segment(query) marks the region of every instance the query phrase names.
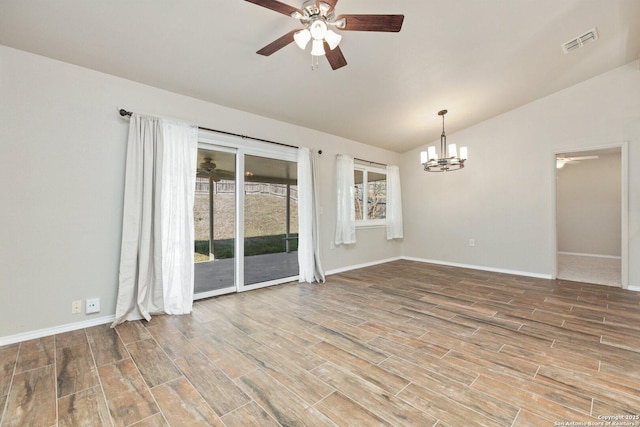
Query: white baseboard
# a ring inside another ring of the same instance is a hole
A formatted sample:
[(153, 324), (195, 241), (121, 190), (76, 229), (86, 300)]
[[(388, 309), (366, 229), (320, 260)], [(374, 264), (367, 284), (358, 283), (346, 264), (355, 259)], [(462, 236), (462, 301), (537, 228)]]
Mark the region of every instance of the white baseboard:
[(400, 257), (392, 257), (394, 258), (389, 258), (375, 261), (366, 263), (358, 264), (331, 270), (325, 272), (326, 276), (340, 273), (348, 271), (362, 268), (381, 264), (399, 260), (404, 258)]
[(523, 271), (503, 269), (482, 266), (448, 262), (437, 260), (425, 259), (413, 257), (403, 257), (401, 259), (412, 261), (415, 261), (440, 265), (464, 268), (485, 271), (501, 273), (535, 278), (548, 279), (553, 279), (553, 276), (549, 274), (543, 274)]
[(3, 337), (0, 337), (0, 346), (2, 346), (15, 343), (43, 337), (62, 333), (86, 328), (113, 322), (115, 319), (115, 315), (106, 316), (57, 326), (27, 332)]
[(625, 289), (637, 292), (640, 292), (640, 286), (629, 286)]
[(612, 259), (621, 259), (621, 256), (616, 256), (597, 254), (584, 253), (564, 252), (558, 252), (559, 256), (560, 255), (582, 256), (587, 257), (605, 258)]

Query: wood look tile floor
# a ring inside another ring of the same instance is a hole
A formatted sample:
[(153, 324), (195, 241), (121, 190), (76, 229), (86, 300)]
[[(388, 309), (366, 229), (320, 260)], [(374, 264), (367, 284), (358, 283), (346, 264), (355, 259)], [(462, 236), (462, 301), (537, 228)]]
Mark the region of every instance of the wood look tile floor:
[(399, 426), (511, 426), (600, 425), (603, 416), (617, 416), (639, 427), (640, 401), (640, 294), (615, 288), (571, 282), (545, 280), (404, 261), (399, 261), (330, 276), (325, 284), (290, 284), (195, 302), (192, 316), (155, 316), (151, 322), (128, 322), (114, 330), (105, 325), (0, 347), (0, 425), (5, 426), (317, 426), (376, 425)]

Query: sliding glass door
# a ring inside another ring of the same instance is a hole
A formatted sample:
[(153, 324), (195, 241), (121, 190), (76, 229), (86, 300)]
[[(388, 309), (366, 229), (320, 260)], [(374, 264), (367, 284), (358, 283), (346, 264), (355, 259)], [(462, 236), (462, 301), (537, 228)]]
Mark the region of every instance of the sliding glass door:
[(236, 291), (235, 278), (236, 206), (236, 151), (219, 147), (212, 149), (200, 147), (198, 151), (198, 157), (194, 206), (194, 238), (195, 242), (194, 269), (195, 294), (202, 298)]
[(244, 285), (248, 286), (298, 276), (297, 246), (298, 240), (297, 177), (297, 162), (250, 155), (245, 155), (244, 210)]
[(203, 141), (199, 146), (196, 190), (194, 207), (195, 261), (195, 299), (269, 286), (297, 279), (298, 273), (297, 250), (298, 226), (296, 153), (290, 149), (280, 150), (213, 144)]

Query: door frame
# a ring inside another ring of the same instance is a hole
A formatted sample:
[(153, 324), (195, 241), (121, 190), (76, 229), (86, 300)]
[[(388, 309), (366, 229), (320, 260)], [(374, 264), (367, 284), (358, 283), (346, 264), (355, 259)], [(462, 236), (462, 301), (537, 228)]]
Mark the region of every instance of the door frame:
[(198, 148), (234, 152), (236, 156), (236, 185), (235, 202), (236, 206), (234, 254), (234, 289), (228, 288), (217, 291), (206, 292), (198, 294), (196, 300), (224, 294), (257, 289), (298, 280), (299, 275), (246, 285), (244, 283), (244, 223), (245, 217), (244, 206), (244, 191), (238, 191), (244, 188), (245, 181), (244, 177), (245, 161), (245, 155), (257, 156), (272, 159), (297, 162), (298, 148), (282, 146), (255, 141), (234, 136), (218, 134), (212, 131), (200, 130), (198, 136)]
[(628, 263), (629, 247), (629, 235), (628, 224), (629, 210), (628, 157), (628, 141), (597, 146), (583, 146), (554, 151), (551, 164), (553, 169), (553, 198), (552, 202), (553, 210), (553, 252), (553, 279), (557, 279), (558, 269), (557, 255), (558, 251), (557, 194), (557, 176), (556, 159), (558, 154), (591, 151), (612, 148), (620, 148), (621, 154), (620, 164), (621, 182), (621, 289), (628, 289), (629, 283), (629, 267)]

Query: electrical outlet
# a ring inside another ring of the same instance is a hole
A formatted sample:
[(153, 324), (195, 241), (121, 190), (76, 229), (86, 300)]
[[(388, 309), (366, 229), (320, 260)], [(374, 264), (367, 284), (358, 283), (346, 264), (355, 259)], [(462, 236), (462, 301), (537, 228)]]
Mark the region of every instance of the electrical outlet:
[(86, 299), (86, 308), (85, 313), (87, 314), (96, 313), (100, 311), (100, 299), (98, 298), (94, 298), (90, 299)]
[(72, 302), (72, 308), (71, 313), (74, 314), (80, 314), (82, 310), (81, 309), (81, 305), (82, 301), (81, 300), (77, 300)]
[(334, 250), (336, 247), (335, 243), (332, 241), (331, 240), (329, 247), (329, 249)]
[(472, 247), (476, 246), (476, 244), (475, 239), (471, 238), (473, 239), (469, 239), (469, 246)]

